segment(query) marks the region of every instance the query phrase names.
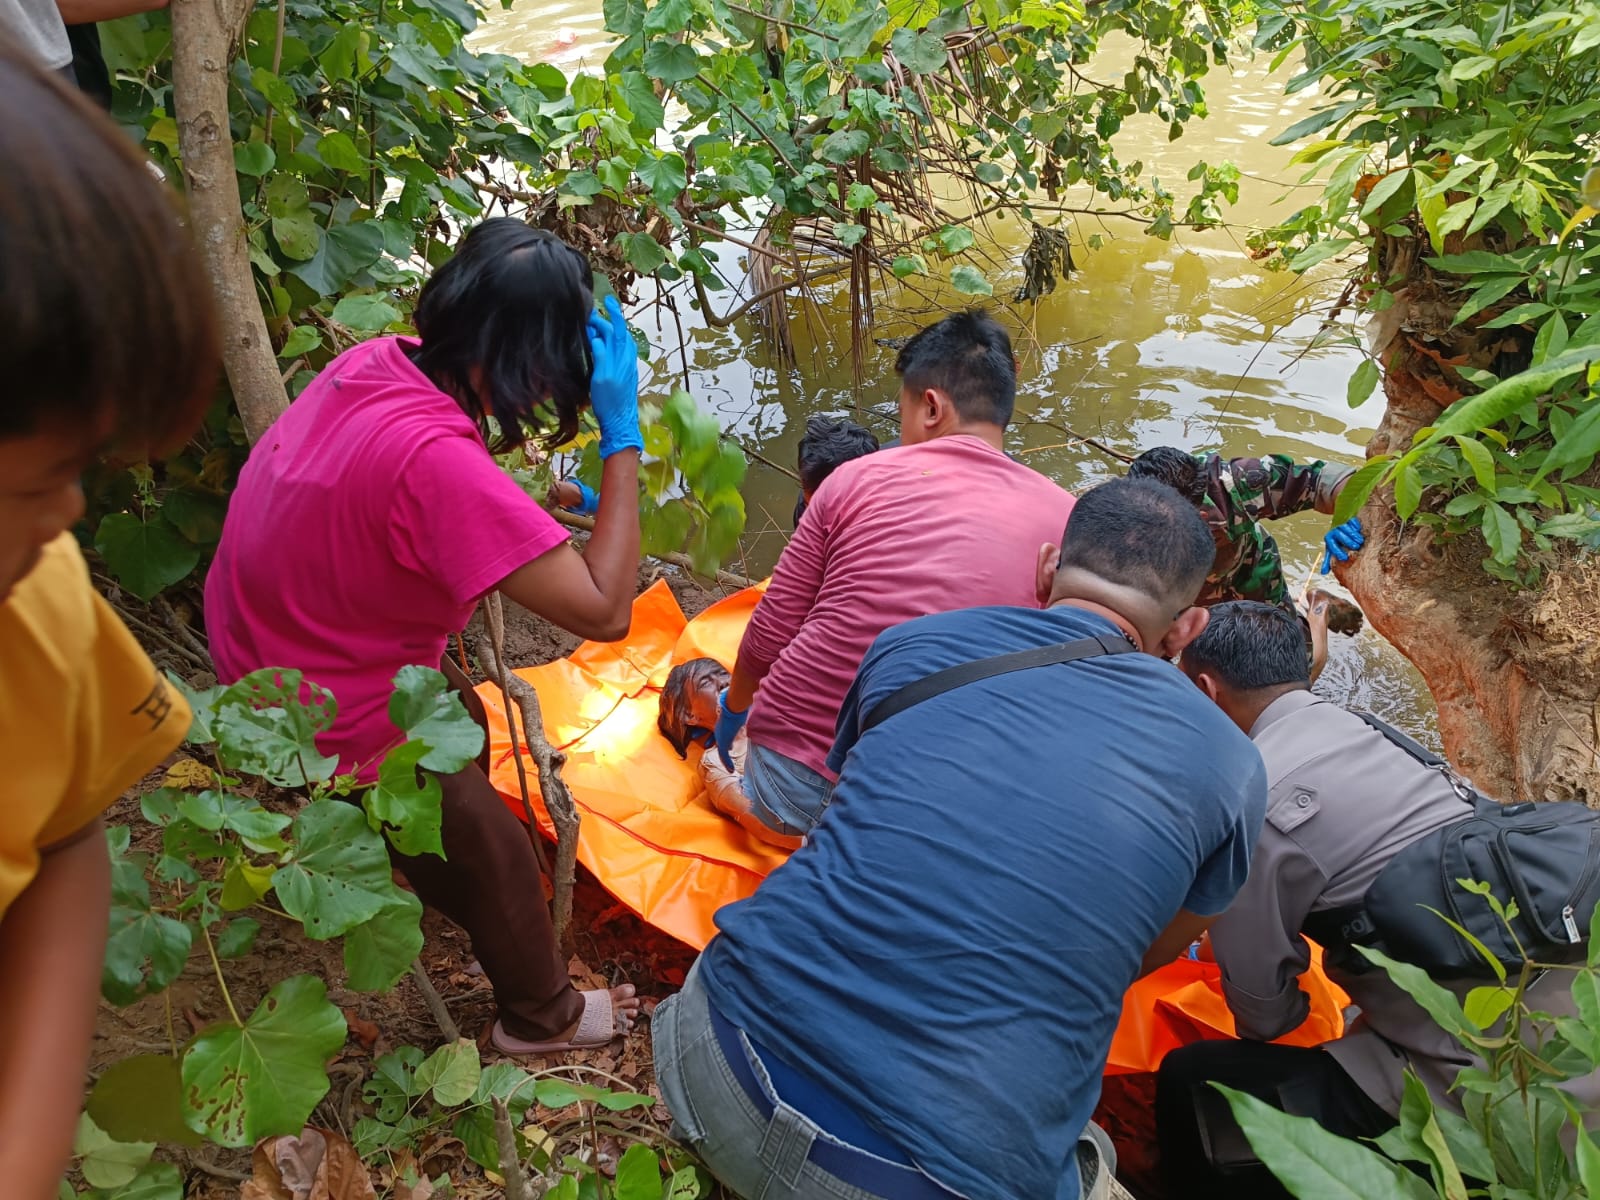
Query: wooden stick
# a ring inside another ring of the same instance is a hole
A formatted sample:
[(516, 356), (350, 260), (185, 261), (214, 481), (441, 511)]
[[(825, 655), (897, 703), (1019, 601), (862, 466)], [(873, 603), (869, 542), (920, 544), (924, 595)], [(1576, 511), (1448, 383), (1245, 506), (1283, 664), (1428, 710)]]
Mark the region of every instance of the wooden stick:
[(516, 712), (512, 705), (509, 685), (499, 666), (504, 655), (502, 626), (502, 637), (498, 646), (493, 643), (492, 630), (489, 638), (479, 633), (474, 638), (474, 648), (486, 675), (499, 686), (512, 750), (512, 757), (517, 773), (526, 831), (541, 872), (545, 877), (553, 879), (551, 865), (545, 852), (542, 835), (532, 808), (525, 767), (520, 750), (523, 739), (518, 727)]
[[(560, 523), (572, 529), (593, 533), (595, 520), (557, 508), (550, 514)], [(715, 581), (721, 584), (741, 589), (755, 585), (756, 581), (746, 576), (720, 569), (716, 572)], [(650, 556), (696, 574), (700, 574), (692, 560), (686, 555), (676, 552), (666, 552)]]
[(505, 1200), (530, 1200), (528, 1181), (524, 1173), (516, 1147), (515, 1133), (506, 1101), (498, 1097), (492, 1097), (491, 1101), (499, 1161), (499, 1174), (504, 1178)]
[(432, 983), (420, 958), (411, 965), (411, 973), (440, 1031), (449, 1042), (459, 1041), (462, 1035), (459, 1028), (451, 1015), (442, 997)]
[[(552, 921), (558, 943), (566, 952), (570, 931), (580, 814), (560, 771), (566, 757), (549, 744), (544, 731), (541, 706), (535, 689), (509, 669), (504, 660), (503, 637), (503, 603), (498, 593), (491, 593), (483, 606), (491, 644), (485, 669), (499, 683), (512, 735), (513, 755), (517, 762), (523, 800), (532, 835), (537, 836), (524, 770), (521, 764), (519, 741), (525, 743), (537, 766), (542, 800), (557, 832), (557, 847), (552, 878)], [(518, 739), (512, 717), (512, 698), (522, 718), (522, 738)]]

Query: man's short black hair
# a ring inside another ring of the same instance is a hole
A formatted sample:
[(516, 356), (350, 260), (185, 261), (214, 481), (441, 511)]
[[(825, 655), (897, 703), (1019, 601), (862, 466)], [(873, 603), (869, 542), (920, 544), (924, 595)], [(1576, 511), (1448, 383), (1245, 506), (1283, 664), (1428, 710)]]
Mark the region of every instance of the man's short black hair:
[(1171, 488), (1154, 480), (1122, 478), (1101, 484), (1080, 496), (1069, 517), (1061, 545), (1060, 569), (1076, 567), (1104, 580), (1142, 592), (1157, 601), (1174, 616), (1193, 604), (1215, 559), (1215, 544), (1207, 527), (1193, 505)]
[(1211, 607), (1209, 623), (1200, 636), (1187, 645), (1180, 662), (1190, 676), (1203, 672), (1214, 676), (1231, 689), (1242, 692), (1289, 686), (1310, 687), (1310, 676), (1305, 629), (1297, 616), (1284, 606), (1243, 600), (1220, 603)]
[(798, 448), (798, 472), (802, 489), (812, 493), (839, 465), (874, 452), (879, 448), (878, 439), (869, 429), (847, 419), (837, 419), (815, 415), (807, 418), (806, 429)]
[(1008, 426), (1013, 413), (1016, 389), (1016, 370), (1010, 336), (994, 318), (980, 310), (972, 309), (946, 317), (913, 335), (898, 354), (894, 370), (901, 376), (904, 388), (917, 395), (931, 387), (949, 395), (963, 421)]
[(1163, 446), (1143, 452), (1129, 465), (1127, 473), (1129, 478), (1153, 479), (1173, 488), (1192, 503), (1198, 505), (1204, 500), (1206, 480), (1202, 469), (1203, 459), (1177, 447)]

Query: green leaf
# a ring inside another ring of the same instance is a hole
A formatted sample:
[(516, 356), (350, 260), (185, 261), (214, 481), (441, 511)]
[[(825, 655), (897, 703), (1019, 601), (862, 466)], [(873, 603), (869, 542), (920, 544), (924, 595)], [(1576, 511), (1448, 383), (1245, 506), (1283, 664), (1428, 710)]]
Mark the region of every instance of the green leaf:
[[(1337, 1137), (1310, 1119), (1290, 1116), (1253, 1097), (1220, 1085), (1213, 1085), (1228, 1099), (1234, 1115), (1256, 1155), (1294, 1195), (1306, 1200), (1414, 1200), (1419, 1196), (1432, 1196), (1415, 1177), (1357, 1142)], [(1406, 1184), (1406, 1178), (1412, 1179), (1417, 1187)]]
[(1576, 1135), (1576, 1162), (1579, 1179), (1588, 1197), (1600, 1196), (1600, 1152), (1589, 1133), (1580, 1126)]
[(149, 601), (166, 588), (186, 578), (198, 564), (201, 556), (200, 549), (187, 541), (159, 514), (146, 521), (128, 513), (110, 513), (101, 520), (95, 535), (95, 548), (122, 587), (141, 600)]
[(215, 947), (219, 957), (223, 959), (237, 959), (246, 956), (252, 949), (260, 928), (259, 922), (249, 917), (238, 917), (229, 922), (217, 938)]
[(246, 1147), (271, 1134), (297, 1134), (330, 1086), (324, 1064), (343, 1046), (347, 1028), (341, 1011), (328, 1001), (322, 980), (300, 974), (274, 985), (242, 1026), (227, 1022), (212, 1026), (195, 1039), (183, 1056), (182, 1077), (192, 1127), (223, 1147)]
[[(230, 768), (260, 775), (282, 788), (329, 780), (337, 766), (337, 759), (319, 754), (314, 740), (317, 734), (331, 727), (338, 707), (331, 694), (306, 681), (298, 670), (267, 668), (248, 674), (226, 689), (216, 701), (212, 727), (217, 737), (219, 754)], [(302, 690), (310, 699), (303, 701)]]
[(917, 31), (902, 27), (894, 29), (890, 42), (890, 49), (903, 67), (909, 72), (916, 75), (927, 74), (940, 70), (949, 58), (943, 37), (927, 30)]
[(833, 227), (833, 233), (840, 245), (846, 248), (851, 248), (859, 244), (867, 235), (868, 231), (866, 227), (856, 223), (836, 222)]
[(877, 200), (877, 193), (870, 185), (861, 183), (853, 183), (847, 188), (845, 202), (847, 209), (854, 211), (870, 208)]
[(1478, 485), (1485, 491), (1492, 494), (1496, 488), (1496, 472), (1494, 460), (1490, 451), (1477, 439), (1463, 435), (1454, 438)]
[(1424, 1160), (1429, 1164), (1435, 1180), (1448, 1200), (1467, 1200), (1466, 1187), (1435, 1116), (1435, 1108), (1427, 1090), (1412, 1072), (1407, 1071), (1400, 1115), (1401, 1126), (1423, 1151)]
[(266, 186), (265, 195), (272, 233), (283, 253), (290, 258), (302, 261), (311, 259), (316, 253), (321, 240), (322, 232), (311, 210), (309, 197), (303, 180), (286, 173), (277, 173)]
[(177, 812), (200, 828), (212, 832), (225, 829), (240, 834), (245, 840), (264, 841), (272, 839), (291, 823), (291, 817), (267, 811), (258, 802), (230, 793), (208, 790), (198, 793), (180, 793), (177, 802)]
[(86, 1180), (95, 1187), (114, 1189), (131, 1182), (150, 1159), (154, 1149), (153, 1142), (123, 1142), (111, 1138), (86, 1113), (79, 1120), (73, 1151), (80, 1156), (79, 1168)]
[(184, 1200), (184, 1176), (179, 1167), (171, 1163), (151, 1162), (144, 1165), (132, 1181), (107, 1196), (103, 1200)]
[(113, 903), (110, 914), (110, 929), (102, 971), (101, 988), (105, 998), (118, 1005), (128, 1005), (143, 995), (160, 992), (178, 977), (187, 961), (192, 939), (192, 930), (182, 922), (143, 908)]
[(1481, 519), (1482, 533), (1495, 561), (1508, 564), (1515, 562), (1521, 549), (1522, 528), (1515, 518), (1500, 504), (1491, 502), (1485, 505)]
[(289, 271), (323, 297), (337, 296), (353, 284), (361, 273), (378, 261), (385, 248), (384, 230), (378, 221), (362, 221), (335, 225), (322, 237), (313, 254), (308, 255), (306, 261), (290, 265)]
[(1370, 358), (1363, 358), (1353, 373), (1347, 385), (1347, 402), (1350, 408), (1360, 407), (1371, 396), (1379, 381), (1380, 371), (1376, 361)]
[(615, 240), (628, 264), (641, 274), (647, 275), (653, 273), (666, 263), (668, 257), (665, 248), (649, 233), (619, 233)]
[(1504, 986), (1496, 985), (1472, 988), (1466, 995), (1463, 1007), (1466, 1018), (1481, 1029), (1490, 1030), (1511, 1006), (1515, 999), (1515, 990)]
[(392, 723), (406, 734), (408, 741), (424, 743), (428, 749), (418, 765), (428, 770), (444, 773), (460, 771), (477, 758), (484, 745), (485, 733), (467, 711), (459, 696), (442, 673), (433, 669), (413, 665), (402, 668), (393, 679), (394, 691), (388, 703), (388, 714)]
[(375, 332), (383, 330), (400, 319), (400, 312), (381, 295), (368, 294), (346, 295), (337, 302), (332, 314), (332, 320), (359, 332)]
[(1394, 480), (1396, 511), (1402, 520), (1407, 520), (1414, 514), (1421, 502), (1422, 488), (1420, 472), (1411, 464), (1402, 462), (1397, 469)]
[(634, 170), (640, 181), (650, 188), (657, 203), (664, 206), (669, 204), (687, 187), (687, 170), (685, 161), (681, 155), (670, 153), (656, 157), (641, 157)]
[(1495, 57), (1484, 55), (1478, 55), (1459, 60), (1451, 68), (1449, 74), (1451, 79), (1460, 82), (1471, 80), (1495, 69), (1497, 64)]
[(1275, 146), (1284, 146), (1300, 140), (1324, 129), (1360, 108), (1360, 101), (1350, 101), (1320, 110), (1292, 125), (1270, 140), (1269, 144)]
[(700, 70), (700, 60), (693, 46), (686, 43), (657, 40), (649, 43), (645, 50), (642, 65), (646, 74), (666, 84), (678, 83), (694, 78)]
[(318, 57), (319, 64), (330, 82), (338, 83), (348, 81), (354, 77), (358, 50), (363, 36), (362, 23), (351, 22), (341, 25), (328, 45)]
[(1540, 479), (1559, 469), (1586, 463), (1600, 452), (1600, 403), (1592, 403), (1558, 438), (1542, 462), (1535, 478)]
[(1600, 358), (1600, 344), (1569, 349), (1540, 365), (1503, 380), (1482, 392), (1459, 400), (1446, 409), (1434, 426), (1434, 431), (1422, 445), (1428, 445), (1459, 434), (1473, 434), (1480, 430), (1500, 423), (1531, 401), (1548, 392), (1556, 383)]
[(308, 325), (292, 327), (277, 356), (281, 359), (294, 359), (317, 349), (322, 343), (322, 335), (316, 327)]
[(1392, 982), (1408, 994), (1432, 1017), (1436, 1024), (1448, 1032), (1462, 1036), (1475, 1035), (1482, 1032), (1468, 1021), (1457, 998), (1449, 991), (1432, 980), (1421, 968), (1395, 960), (1381, 952), (1365, 946), (1356, 946), (1357, 950), (1366, 958), (1383, 968)]
[(816, 151), (816, 157), (826, 162), (838, 165), (847, 163), (865, 153), (870, 145), (870, 135), (865, 131), (857, 129), (835, 131), (824, 139)]
[(976, 240), (974, 233), (968, 226), (946, 225), (939, 230), (936, 236), (936, 240), (939, 250), (946, 255), (955, 255), (972, 247)]
[(659, 1159), (653, 1146), (635, 1143), (626, 1150), (617, 1164), (615, 1182), (615, 1200), (662, 1200), (662, 1183)]
[(1315, 241), (1291, 257), (1288, 264), (1289, 268), (1296, 272), (1303, 272), (1343, 252), (1353, 244), (1353, 240), (1348, 238)]
[(374, 828), (384, 833), (395, 849), (406, 855), (432, 854), (444, 858), (440, 831), (442, 819), (442, 789), (438, 779), (431, 774), (423, 773), (419, 780), (418, 762), (429, 751), (425, 743), (408, 742), (387, 753), (376, 784), (362, 795), (362, 804)]
[(992, 295), (994, 289), (982, 272), (969, 265), (961, 264), (951, 270), (950, 281), (955, 290), (963, 294), (985, 296)]
[(276, 154), (271, 146), (263, 142), (235, 143), (234, 151), (235, 167), (240, 174), (252, 177), (263, 177), (271, 172), (276, 163)]
[(343, 940), (345, 969), (349, 986), (357, 991), (387, 991), (407, 971), (422, 949), (424, 938), (421, 927), (422, 906), (415, 896), (397, 888), (397, 896), (373, 917), (346, 933)]
[(903, 279), (915, 275), (922, 275), (927, 273), (927, 265), (925, 259), (920, 255), (902, 255), (895, 258), (891, 265), (891, 270), (896, 278)]
[(351, 138), (343, 131), (333, 131), (323, 135), (317, 144), (315, 154), (326, 166), (348, 174), (359, 174), (365, 172), (367, 164)]
[(270, 890), (273, 871), (271, 866), (260, 866), (241, 860), (232, 864), (224, 876), (219, 902), (225, 911), (237, 911), (254, 905)]
[(431, 1091), (435, 1101), (444, 1107), (453, 1107), (464, 1103), (473, 1096), (479, 1085), (481, 1070), (479, 1053), (475, 1042), (469, 1039), (462, 1039), (440, 1047), (416, 1069), (415, 1080), (418, 1088)]
[(687, 31), (693, 12), (692, 0), (659, 0), (646, 11), (643, 23), (643, 31), (648, 37), (677, 34)]
[(337, 936), (368, 920), (395, 901), (398, 890), (392, 880), (390, 864), (382, 839), (370, 829), (362, 812), (354, 805), (338, 800), (318, 800), (305, 807), (294, 820), (294, 858), (274, 872), (273, 885), (286, 912), (303, 923), (307, 936), (319, 941)]
[(178, 1060), (168, 1054), (141, 1054), (117, 1061), (104, 1070), (90, 1092), (86, 1104), (86, 1113), (102, 1131), (121, 1142), (180, 1143), (186, 1145), (199, 1145), (201, 1140), (186, 1124), (183, 1111), (180, 1069)]

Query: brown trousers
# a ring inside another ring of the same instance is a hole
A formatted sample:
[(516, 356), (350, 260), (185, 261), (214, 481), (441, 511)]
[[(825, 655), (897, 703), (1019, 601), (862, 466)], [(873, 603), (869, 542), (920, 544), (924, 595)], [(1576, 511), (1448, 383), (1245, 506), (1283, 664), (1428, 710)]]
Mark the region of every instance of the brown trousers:
[[(391, 861), (402, 871), (421, 900), (464, 929), (493, 988), (502, 1026), (509, 1035), (529, 1041), (554, 1038), (580, 1020), (583, 998), (572, 986), (557, 947), (538, 862), (526, 830), (488, 780), (488, 740), (478, 762), (455, 774), (438, 776), (442, 787), (442, 840), (446, 857), (402, 855), (390, 848)], [(484, 706), (460, 668), (446, 656), (440, 666), (475, 721), (487, 728)]]

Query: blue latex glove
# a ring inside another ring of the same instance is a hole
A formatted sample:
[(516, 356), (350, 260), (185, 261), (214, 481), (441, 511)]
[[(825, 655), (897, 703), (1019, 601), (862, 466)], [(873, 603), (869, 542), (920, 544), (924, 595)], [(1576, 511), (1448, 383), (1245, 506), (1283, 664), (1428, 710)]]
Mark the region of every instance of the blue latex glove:
[(599, 454), (602, 460), (626, 449), (644, 451), (638, 411), (638, 360), (637, 347), (614, 295), (605, 297), (604, 312), (591, 313), (587, 322), (587, 330), (593, 361), (590, 396), (592, 408), (600, 431)]
[(1329, 574), (1333, 559), (1344, 562), (1364, 545), (1364, 532), (1358, 518), (1352, 517), (1347, 521), (1331, 529), (1324, 537), (1325, 555), (1320, 574)]
[(576, 479), (570, 479), (564, 482), (570, 483), (578, 489), (580, 494), (580, 501), (574, 505), (563, 505), (564, 510), (578, 515), (589, 516), (594, 516), (598, 512), (599, 497), (598, 493), (580, 480)]
[(730, 753), (731, 747), (737, 735), (744, 725), (748, 715), (748, 710), (738, 712), (730, 710), (727, 704), (727, 690), (725, 689), (719, 694), (718, 715), (713, 733), (718, 754), (725, 767), (732, 772), (734, 768)]

